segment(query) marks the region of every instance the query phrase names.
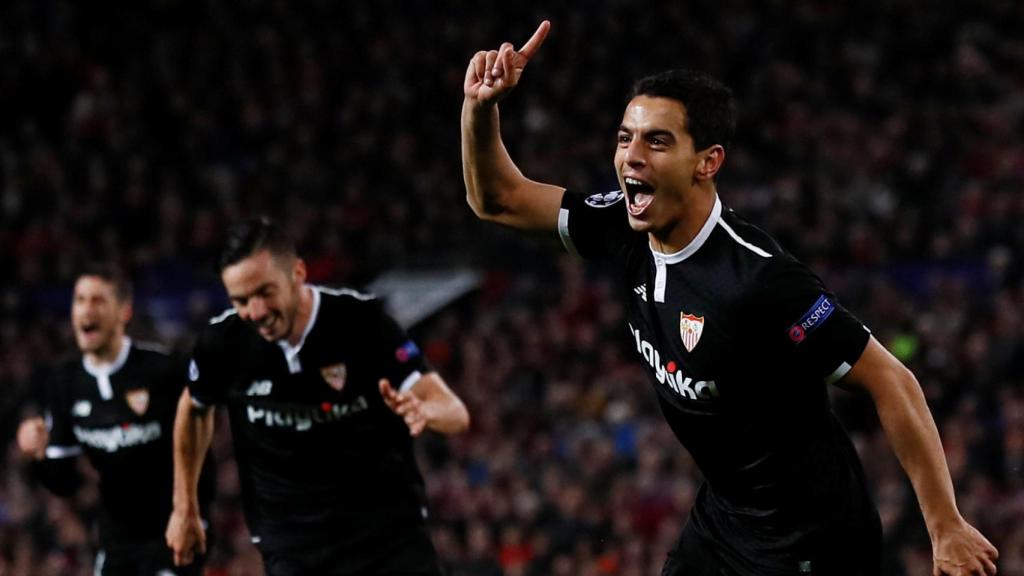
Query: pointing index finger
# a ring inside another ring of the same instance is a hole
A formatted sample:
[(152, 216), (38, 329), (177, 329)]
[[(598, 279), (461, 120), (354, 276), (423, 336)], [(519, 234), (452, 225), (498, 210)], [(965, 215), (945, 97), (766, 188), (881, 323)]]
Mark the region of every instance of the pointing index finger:
[(519, 51), (520, 55), (527, 59), (529, 59), (535, 54), (546, 38), (551, 26), (550, 21), (544, 20), (539, 26), (532, 36), (523, 46)]

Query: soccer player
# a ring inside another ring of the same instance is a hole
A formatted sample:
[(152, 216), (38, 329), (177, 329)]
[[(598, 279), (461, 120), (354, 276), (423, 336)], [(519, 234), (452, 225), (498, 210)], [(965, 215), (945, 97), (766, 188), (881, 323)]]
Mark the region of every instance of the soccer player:
[[(20, 424), (17, 435), (19, 450), (33, 461), (37, 478), (55, 494), (71, 497), (81, 483), (74, 458), (83, 453), (99, 475), (100, 507), (98, 521), (99, 548), (95, 559), (95, 575), (200, 574), (201, 561), (177, 570), (162, 535), (171, 510), (173, 467), (173, 427), (178, 401), (186, 399), (184, 391), (185, 362), (175, 360), (160, 348), (134, 341), (124, 334), (132, 313), (132, 286), (120, 271), (110, 265), (95, 265), (83, 271), (75, 281), (70, 319), (80, 354), (58, 366), (41, 398), (44, 417), (27, 418)], [(199, 500), (204, 516), (213, 491), (212, 478), (205, 473)]]
[(195, 486), (198, 465), (213, 433), (213, 406), (225, 403), (229, 413), (248, 526), (270, 576), (309, 574), (440, 574), (439, 564), (426, 525), (427, 513), (423, 481), (414, 458), (412, 438), (427, 428), (448, 435), (466, 430), (470, 419), (464, 404), (427, 365), (419, 348), (387, 314), (377, 298), (348, 289), (334, 290), (306, 284), (306, 267), (280, 226), (264, 218), (242, 223), (230, 231), (220, 262), (222, 279), (233, 308), (212, 319), (197, 342), (189, 374), (192, 403), (179, 408), (175, 437), (175, 507), (167, 528), (167, 540), (179, 562), (187, 562), (195, 549), (203, 550), (203, 532), (196, 509)]
[(550, 29), (545, 21), (520, 51), (506, 42), (497, 50), (478, 52), (470, 61), (465, 78), (462, 117), (463, 163), (468, 202), (478, 217), (521, 229), (557, 232), (569, 253), (613, 262), (620, 273), (630, 339), (648, 370), (667, 422), (701, 468), (706, 480), (662, 574), (817, 575), (876, 575), (880, 569), (880, 523), (852, 443), (830, 410), (826, 387), (833, 384), (865, 390), (873, 400), (885, 432), (914, 487), (932, 541), (935, 575), (995, 574), (996, 549), (960, 516), (936, 427), (915, 377), (880, 345), (809, 270), (764, 233), (724, 206), (716, 191), (715, 176), (722, 167), (735, 121), (731, 92), (706, 74), (673, 70), (637, 81), (619, 127), (614, 159), (620, 190), (586, 196), (525, 178), (510, 158), (500, 136), (498, 104), (515, 86)]

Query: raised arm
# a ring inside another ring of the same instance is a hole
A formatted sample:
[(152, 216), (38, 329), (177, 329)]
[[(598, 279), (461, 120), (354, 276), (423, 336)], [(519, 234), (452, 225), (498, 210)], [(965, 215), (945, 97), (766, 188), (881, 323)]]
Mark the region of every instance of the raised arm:
[(168, 547), (172, 549), (175, 565), (179, 566), (193, 563), (195, 552), (206, 553), (206, 538), (200, 515), (198, 492), (198, 483), (203, 461), (210, 445), (214, 428), (214, 407), (199, 408), (193, 404), (187, 388), (179, 398), (174, 429), (174, 477), (173, 508), (165, 536)]
[(550, 28), (550, 23), (544, 20), (533, 35), (518, 52), (507, 41), (497, 50), (477, 52), (468, 65), (464, 85), (465, 98), (461, 118), (463, 169), (468, 203), (478, 217), (524, 230), (556, 231), (559, 208), (564, 188), (533, 181), (525, 177), (512, 160), (501, 140), (498, 102), (516, 86), (526, 65), (542, 44)]
[(438, 374), (432, 372), (420, 377), (407, 391), (395, 391), (387, 379), (380, 379), (379, 386), (382, 396), (389, 408), (404, 419), (413, 436), (419, 435), (425, 428), (444, 434), (452, 434), (464, 432), (468, 428), (470, 419), (467, 409), (462, 401), (446, 384)]
[(921, 508), (933, 546), (933, 576), (991, 575), (996, 573), (995, 559), (999, 556), (994, 546), (961, 516), (956, 506), (953, 486), (937, 429), (919, 384), (913, 374), (872, 337), (866, 349), (843, 381), (844, 385), (855, 385), (867, 390), (874, 402), (883, 428), (902, 466), (911, 480)]

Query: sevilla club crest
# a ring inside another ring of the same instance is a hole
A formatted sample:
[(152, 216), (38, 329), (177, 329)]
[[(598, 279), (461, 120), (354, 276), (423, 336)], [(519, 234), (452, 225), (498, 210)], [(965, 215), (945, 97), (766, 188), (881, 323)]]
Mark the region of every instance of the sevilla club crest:
[(131, 410), (138, 415), (141, 416), (147, 411), (150, 400), (150, 394), (146, 388), (129, 390), (125, 395), (126, 401)]
[(692, 352), (701, 337), (704, 325), (704, 318), (681, 312), (680, 315), (680, 333), (683, 344), (687, 351)]
[(347, 366), (343, 363), (321, 368), (321, 374), (324, 379), (331, 387), (340, 392), (345, 385), (347, 376)]

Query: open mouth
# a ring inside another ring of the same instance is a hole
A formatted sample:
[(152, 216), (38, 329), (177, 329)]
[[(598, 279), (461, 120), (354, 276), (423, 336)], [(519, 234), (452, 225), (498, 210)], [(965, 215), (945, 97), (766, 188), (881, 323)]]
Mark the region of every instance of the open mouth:
[(627, 200), (627, 208), (629, 213), (634, 216), (641, 216), (654, 200), (654, 187), (649, 183), (633, 177), (624, 177), (625, 189)]
[(98, 333), (100, 328), (99, 323), (95, 322), (84, 322), (79, 325), (79, 331), (84, 335), (89, 336)]

